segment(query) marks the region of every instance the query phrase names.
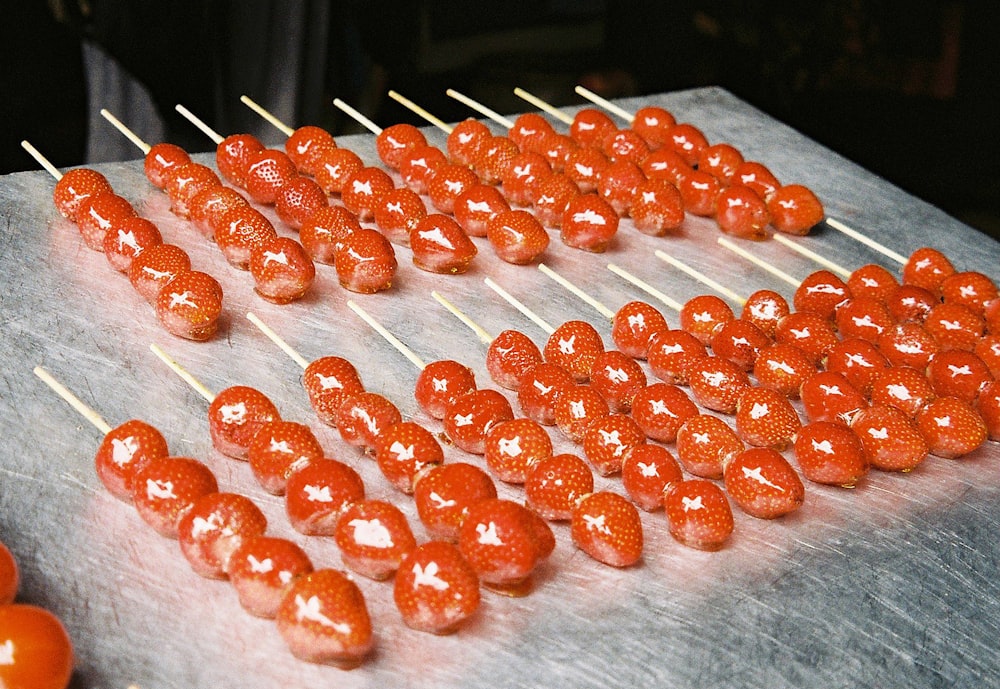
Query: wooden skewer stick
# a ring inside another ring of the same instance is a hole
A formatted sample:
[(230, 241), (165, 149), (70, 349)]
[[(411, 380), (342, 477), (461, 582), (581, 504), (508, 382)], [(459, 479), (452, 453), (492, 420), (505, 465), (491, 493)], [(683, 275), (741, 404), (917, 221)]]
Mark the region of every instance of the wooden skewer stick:
[(526, 306), (502, 288), (490, 278), (485, 278), (484, 281), (486, 285), (533, 322), (549, 335), (555, 332), (555, 328), (550, 325)]
[(446, 95), (460, 102), (491, 120), (509, 129), (514, 126), (514, 122), (508, 118), (498, 113), (487, 106), (453, 89), (446, 89)]
[(339, 98), (334, 98), (333, 103), (339, 109), (345, 113), (372, 133), (377, 136), (383, 131), (383, 129), (357, 110)]
[(783, 245), (825, 267), (846, 280), (852, 273), (838, 264), (805, 247), (798, 243), (792, 241), (780, 234), (776, 233), (773, 236), (774, 240)]
[(553, 270), (543, 263), (540, 263), (537, 268), (544, 274), (549, 277), (596, 310), (602, 315), (609, 319), (614, 318), (614, 312), (609, 308), (588, 294), (564, 277)]
[(111, 124), (140, 150), (144, 155), (149, 153), (151, 146), (140, 137), (132, 130), (106, 109), (101, 108), (100, 112), (101, 116)]
[(728, 288), (679, 260), (660, 250), (655, 250), (655, 255), (662, 260), (684, 272), (690, 276), (708, 286), (742, 306), (746, 303), (746, 299)]
[(97, 412), (87, 405), (58, 381), (46, 370), (40, 366), (36, 366), (33, 370), (34, 374), (38, 377), (64, 400), (75, 409), (88, 421), (104, 435), (110, 432), (112, 428)]
[(21, 143), (22, 148), (29, 153), (38, 164), (49, 173), (58, 182), (64, 175), (36, 148), (32, 144), (26, 140), (22, 140)]
[(902, 265), (907, 264), (907, 258), (872, 239), (860, 233), (841, 222), (833, 218), (827, 217), (825, 221), (827, 225), (886, 256)]
[(798, 288), (801, 282), (787, 273), (747, 251), (746, 251), (725, 237), (718, 237), (717, 242), (722, 246), (770, 273), (774, 276), (790, 285), (794, 288)]
[(278, 118), (246, 95), (240, 95), (240, 101), (276, 128), (287, 136), (291, 136), (295, 130), (284, 123)]
[(436, 291), (432, 291), (430, 295), (464, 324), (472, 330), (483, 343), (487, 345), (491, 344), (494, 338), (478, 324), (470, 318), (456, 306), (446, 298)]
[(215, 396), (212, 392), (185, 369), (182, 367), (157, 345), (154, 343), (150, 345), (150, 350), (162, 361), (181, 378), (186, 382), (207, 401), (210, 403), (214, 400)]
[(514, 89), (514, 94), (554, 117), (567, 125), (573, 124), (573, 118), (551, 105), (519, 87)]
[(404, 96), (393, 90), (388, 90), (388, 96), (399, 103), (431, 124), (437, 127), (445, 133), (449, 134), (453, 131), (453, 127), (434, 115)]
[(607, 264), (608, 270), (616, 274), (658, 300), (676, 312), (680, 312), (683, 307), (683, 305), (631, 273), (612, 263)]
[(246, 316), (262, 333), (284, 352), (304, 370), (308, 367), (309, 362), (294, 349), (282, 338), (259, 318), (255, 314), (248, 312)]
[(222, 136), (203, 121), (192, 113), (184, 105), (177, 104), (174, 109), (184, 117), (213, 141), (217, 145), (224, 141), (224, 137)]
[(593, 103), (618, 116), (626, 121), (630, 124), (634, 122), (635, 116), (619, 106), (578, 84), (573, 91)]
[(373, 329), (389, 343), (409, 360), (421, 371), (426, 366), (425, 362), (421, 359), (401, 341), (391, 333), (353, 300), (348, 300), (347, 305)]

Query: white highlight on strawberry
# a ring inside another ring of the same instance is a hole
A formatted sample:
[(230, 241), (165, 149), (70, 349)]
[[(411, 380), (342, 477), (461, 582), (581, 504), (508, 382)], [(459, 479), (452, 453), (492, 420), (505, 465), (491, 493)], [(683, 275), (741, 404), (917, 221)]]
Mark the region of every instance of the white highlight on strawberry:
[(16, 662), (14, 657), (15, 649), (12, 639), (7, 639), (0, 647), (0, 665), (5, 665), (9, 666), (14, 664)]
[(333, 502), (331, 491), (329, 486), (323, 486), (321, 487), (307, 484), (303, 487), (306, 494), (307, 500), (311, 502), (328, 503)]
[(772, 482), (763, 475), (762, 471), (762, 467), (758, 467), (751, 469), (748, 467), (743, 467), (742, 470), (744, 477), (755, 481), (761, 484), (782, 492), (785, 492), (784, 488)]
[(186, 291), (179, 294), (175, 292), (170, 293), (171, 300), (170, 304), (171, 308), (183, 305), (193, 308), (197, 308), (197, 304), (190, 299), (193, 295), (190, 291)]
[(133, 435), (122, 439), (116, 438), (112, 440), (112, 461), (120, 467), (130, 463), (135, 453), (139, 448), (138, 443)]
[(353, 519), (347, 524), (354, 529), (353, 537), (354, 541), (360, 545), (379, 548), (391, 548), (394, 544), (390, 531), (381, 523), (379, 519), (376, 518), (371, 520), (359, 519)]
[(647, 478), (659, 476), (658, 466), (654, 463), (648, 463), (638, 462), (637, 465), (642, 476)]
[(252, 572), (264, 574), (271, 572), (274, 568), (273, 561), (271, 558), (266, 558), (262, 560), (259, 560), (251, 554), (247, 556), (247, 561), (250, 566)]
[(512, 457), (518, 457), (523, 452), (519, 445), (520, 437), (516, 436), (513, 438), (501, 438), (498, 443), (498, 449), (503, 454)]
[(263, 264), (265, 268), (272, 262), (279, 263), (287, 266), (289, 263), (287, 257), (283, 251), (280, 251), (276, 253), (264, 250), (264, 262)]
[(770, 412), (768, 405), (764, 403), (755, 402), (750, 411), (751, 418), (755, 420), (765, 417)]
[(686, 496), (682, 496), (682, 502), (685, 512), (700, 510), (705, 508), (702, 501), (702, 497), (699, 495), (692, 499)]
[(283, 440), (280, 441), (272, 438), (269, 445), (269, 450), (272, 452), (279, 452), (285, 454), (291, 454), (292, 451), (287, 441)]
[(608, 377), (611, 382), (620, 383), (627, 382), (629, 378), (628, 374), (623, 370), (619, 368), (614, 368), (610, 366), (606, 366), (605, 371), (608, 375)]
[(415, 449), (414, 445), (405, 446), (399, 441), (394, 441), (388, 450), (396, 455), (396, 459), (399, 461), (408, 461), (414, 459), (415, 455)]
[(316, 373), (316, 378), (323, 390), (338, 389), (343, 389), (343, 385), (336, 376), (325, 376), (320, 373)]
[(438, 576), (439, 568), (436, 562), (431, 561), (427, 564), (426, 568), (422, 567), (420, 563), (415, 563), (412, 570), (414, 577), (414, 587), (427, 586), (439, 591), (444, 591), (450, 588), (449, 584), (443, 579)]
[(222, 422), (228, 424), (242, 424), (246, 421), (247, 413), (247, 409), (245, 403), (241, 401), (235, 404), (229, 405), (220, 405), (220, 411), (222, 418)]
[(497, 528), (495, 523), (491, 521), (487, 524), (480, 523), (476, 527), (477, 534), (479, 535), (477, 540), (480, 544), (487, 545), (500, 546), (504, 545), (497, 532)]
[(425, 239), (445, 248), (453, 250), (455, 247), (447, 238), (439, 228), (434, 228), (433, 230), (425, 231), (418, 231), (418, 236), (423, 239)]
[(297, 594), (295, 598), (296, 610), (296, 619), (300, 622), (304, 620), (308, 620), (333, 629), (338, 633), (346, 635), (350, 633), (351, 629), (350, 625), (340, 622), (336, 622), (327, 616), (322, 611), (322, 604), (317, 595), (312, 596), (306, 601), (301, 594)]
[(442, 509), (455, 506), (457, 504), (455, 500), (451, 499), (445, 499), (436, 492), (432, 491), (428, 496), (435, 504), (438, 509)]
[(611, 535), (611, 531), (606, 524), (606, 520), (605, 515), (592, 515), (584, 514), (583, 516), (587, 530), (597, 531), (606, 535)]
[(151, 479), (147, 479), (146, 492), (149, 499), (176, 499), (177, 497), (173, 490), (173, 485), (172, 481), (163, 481)]

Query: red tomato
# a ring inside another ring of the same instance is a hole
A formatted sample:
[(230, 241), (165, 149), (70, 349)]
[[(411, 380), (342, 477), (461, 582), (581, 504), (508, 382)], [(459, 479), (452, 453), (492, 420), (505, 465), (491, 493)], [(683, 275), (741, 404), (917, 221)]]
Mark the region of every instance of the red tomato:
[(71, 641), (61, 622), (52, 613), (33, 605), (14, 604), (0, 607), (0, 686), (13, 688), (50, 689), (63, 689), (68, 685), (73, 667), (73, 653)]

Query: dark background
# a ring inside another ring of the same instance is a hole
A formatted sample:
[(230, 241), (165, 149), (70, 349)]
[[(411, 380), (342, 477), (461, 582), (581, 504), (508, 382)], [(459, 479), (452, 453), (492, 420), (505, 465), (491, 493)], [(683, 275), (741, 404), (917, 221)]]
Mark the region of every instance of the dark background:
[[(0, 32), (3, 143), (0, 173), (37, 167), (17, 144), (23, 137), (44, 142), (47, 154), (59, 166), (98, 162), (86, 159), (87, 118), (101, 105), (88, 105), (80, 41), (99, 46), (148, 89), (166, 125), (167, 139), (193, 150), (207, 150), (206, 140), (173, 114), (173, 103), (183, 102), (211, 122), (225, 122), (239, 106), (234, 76), (266, 72), (279, 58), (282, 41), (298, 40), (309, 60), (301, 74), (282, 85), (296, 94), (295, 125), (315, 123), (341, 134), (356, 128), (330, 103), (338, 95), (384, 126), (401, 120), (425, 124), (384, 95), (392, 87), (449, 122), (467, 117), (471, 111), (444, 95), (445, 88), (454, 87), (504, 113), (529, 109), (511, 93), (518, 85), (559, 106), (581, 103), (572, 88), (580, 83), (607, 97), (632, 96), (718, 84), (845, 156), (990, 235), (1000, 237), (1000, 138), (993, 127), (1000, 94), (995, 29), (1000, 26), (1000, 4), (987, 0), (939, 0), (917, 3), (901, 0), (725, 0), (658, 2), (611, 0), (498, 0), (489, 4), (451, 0), (298, 1), (284, 2), (221, 0), (31, 0), (21, 3)], [(300, 12), (307, 30), (292, 39), (276, 30), (280, 12)]]

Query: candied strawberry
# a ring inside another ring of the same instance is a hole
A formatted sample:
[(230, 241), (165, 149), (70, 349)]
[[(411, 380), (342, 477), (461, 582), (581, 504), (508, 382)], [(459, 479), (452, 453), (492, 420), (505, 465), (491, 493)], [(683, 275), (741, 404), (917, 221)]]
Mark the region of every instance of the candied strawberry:
[(544, 253), (550, 242), (548, 234), (537, 218), (526, 210), (505, 210), (497, 213), (486, 223), (486, 235), (497, 257), (506, 262), (516, 265), (525, 265), (534, 261)]
[(931, 309), (939, 303), (938, 298), (925, 288), (914, 285), (908, 285), (904, 284), (891, 291), (886, 299), (886, 306), (893, 318), (898, 322), (913, 322), (922, 323)]
[(945, 279), (956, 272), (954, 267), (944, 254), (937, 250), (929, 247), (924, 247), (916, 250), (911, 254), (902, 270), (902, 284), (907, 285), (913, 285), (924, 288), (933, 294), (939, 295), (941, 285)]
[(631, 500), (643, 510), (650, 511), (663, 507), (663, 492), (669, 484), (683, 480), (681, 468), (677, 461), (669, 451), (660, 445), (649, 443), (643, 443), (632, 447), (627, 451), (622, 464), (622, 484)]
[(611, 205), (594, 193), (575, 196), (567, 204), (560, 223), (561, 231), (560, 237), (563, 243), (573, 248), (595, 253), (602, 253), (607, 249), (618, 229), (619, 219)]
[(721, 488), (713, 482), (703, 479), (688, 479), (669, 484), (664, 493), (664, 509), (671, 535), (682, 544), (698, 549), (712, 551), (721, 549), (732, 533), (734, 528), (733, 514), (725, 494)]
[(607, 136), (617, 131), (618, 127), (610, 117), (604, 112), (595, 108), (585, 107), (576, 112), (570, 127), (569, 135), (580, 147), (600, 148), (602, 143)]
[(655, 376), (664, 382), (686, 386), (689, 380), (687, 369), (691, 363), (707, 355), (706, 345), (693, 335), (681, 329), (674, 330), (666, 329), (654, 334), (650, 340), (647, 358), (650, 368)]
[(152, 146), (145, 156), (144, 161), (144, 172), (148, 180), (158, 189), (162, 189), (165, 183), (167, 171), (171, 168), (191, 161), (190, 156), (179, 146), (165, 142), (161, 142)]
[(822, 371), (807, 379), (801, 386), (800, 394), (806, 417), (811, 421), (824, 421), (848, 423), (854, 415), (868, 406), (868, 402), (862, 393), (841, 374), (831, 371)]
[(735, 319), (720, 323), (711, 336), (710, 342), (714, 355), (730, 361), (746, 371), (752, 370), (760, 352), (767, 347), (772, 344), (771, 339), (759, 328), (750, 321), (741, 319)]
[(250, 256), (249, 269), (254, 281), (254, 291), (266, 300), (276, 304), (285, 304), (301, 298), (310, 288), (315, 277), (315, 265), (300, 243), (289, 237), (280, 237), (276, 236), (252, 248)]
[(694, 168), (685, 161), (676, 151), (668, 147), (662, 147), (652, 152), (640, 163), (640, 167), (648, 179), (661, 179), (670, 183), (679, 189), (683, 179), (693, 172)]
[(478, 576), (455, 545), (441, 541), (432, 541), (416, 547), (401, 562), (394, 581), (394, 600), (405, 624), (413, 629), (438, 634), (450, 633), (476, 613), (480, 604), (480, 593)]
[(190, 257), (181, 247), (171, 244), (159, 244), (150, 247), (134, 258), (128, 272), (129, 279), (133, 287), (151, 304), (155, 304), (158, 295), (162, 288), (181, 273), (190, 271), (191, 267)]
[(668, 134), (669, 140), (667, 144), (683, 157), (689, 165), (695, 166), (703, 150), (709, 146), (708, 142), (702, 131), (690, 123), (678, 123), (669, 130)]
[(644, 181), (636, 186), (629, 210), (634, 226), (642, 233), (652, 236), (661, 236), (680, 227), (685, 218), (683, 200), (677, 188), (670, 182), (664, 179), (652, 178)]
[(594, 480), (591, 468), (584, 460), (575, 454), (560, 453), (538, 461), (531, 466), (525, 479), (524, 486), (527, 505), (544, 519), (559, 521), (569, 520), (577, 501), (582, 497), (592, 492), (594, 488)]
[(686, 211), (694, 215), (705, 217), (710, 217), (715, 213), (717, 206), (717, 200), (722, 190), (721, 184), (717, 178), (704, 171), (692, 170), (679, 181), (678, 186)]
[(553, 405), (556, 426), (570, 440), (577, 443), (581, 442), (588, 427), (596, 420), (610, 414), (610, 409), (608, 404), (601, 394), (594, 388), (587, 385), (572, 384), (559, 389)]
[(972, 351), (985, 332), (985, 322), (983, 318), (967, 307), (957, 303), (944, 303), (936, 306), (928, 313), (923, 323), (924, 328), (937, 342), (942, 350), (955, 349)]
[(877, 264), (866, 264), (852, 272), (847, 280), (847, 284), (853, 296), (869, 298), (885, 304), (892, 293), (900, 286), (896, 277), (883, 267)]
[(917, 411), (936, 396), (933, 388), (925, 375), (916, 369), (903, 366), (894, 366), (881, 371), (873, 378), (869, 395), (872, 404), (896, 407), (911, 417), (916, 416)]
[(619, 494), (607, 491), (602, 491), (589, 494), (578, 500), (571, 518), (571, 535), (575, 545), (597, 561), (615, 567), (626, 567), (634, 565), (641, 559), (644, 542), (641, 520), (637, 508), (630, 502)]
[(327, 194), (341, 194), (349, 178), (364, 167), (363, 161), (356, 153), (345, 148), (335, 148), (322, 150), (313, 176)]
[(700, 405), (708, 409), (730, 414), (736, 410), (738, 399), (751, 384), (747, 373), (730, 361), (716, 357), (704, 357), (691, 363), (688, 369), (689, 383), (693, 397)]
[(490, 389), (477, 389), (457, 398), (447, 407), (443, 420), (444, 431), (451, 442), (464, 451), (475, 454), (483, 454), (485, 439), (490, 430), (495, 426), (513, 418), (513, 410), (507, 398), (498, 391)]
[(640, 167), (635, 163), (629, 160), (623, 160), (613, 163), (601, 171), (597, 184), (596, 194), (608, 204), (618, 216), (625, 216), (629, 214), (629, 209), (637, 189), (646, 179)]
[(520, 504), (504, 499), (486, 499), (472, 505), (460, 529), (458, 544), (460, 551), (475, 571), (483, 584), (510, 595), (522, 595), (530, 589), (530, 577), (545, 552), (539, 537), (539, 528), (532, 513)]
[(357, 394), (346, 396), (336, 411), (335, 424), (344, 440), (350, 444), (372, 450), (376, 447), (377, 440), (384, 430), (401, 421), (401, 415), (397, 407), (389, 400), (383, 396), (372, 392), (362, 392)]
[(428, 194), (434, 207), (440, 212), (449, 214), (453, 213), (456, 201), (463, 192), (472, 187), (481, 183), (478, 177), (470, 168), (457, 164), (444, 164), (437, 167), (428, 184)]
[(523, 417), (508, 420), (493, 426), (487, 434), (484, 443), (484, 458), (489, 469), (499, 479), (508, 483), (523, 483), (533, 464), (552, 456), (553, 448), (551, 439), (547, 432), (538, 422)]
[(392, 246), (386, 238), (377, 231), (364, 228), (345, 237), (340, 248), (335, 254), (334, 263), (340, 285), (350, 291), (367, 294), (390, 289), (398, 264)]
[(168, 456), (152, 456), (138, 468), (133, 477), (132, 500), (140, 517), (162, 535), (169, 538), (177, 538), (179, 522), (201, 496), (219, 491), (216, 477), (205, 464), (193, 458)]
[(300, 174), (314, 176), (317, 172), (321, 164), (323, 151), (338, 147), (332, 134), (324, 129), (311, 125), (306, 125), (295, 129), (286, 140), (284, 146), (285, 152), (293, 163)]
[(983, 361), (994, 378), (1000, 377), (1000, 333), (996, 334), (986, 334), (977, 344), (973, 353)]
[(794, 312), (779, 320), (775, 329), (774, 337), (776, 342), (795, 345), (816, 363), (821, 361), (838, 341), (838, 337), (830, 321), (815, 313)]
[(631, 301), (619, 308), (612, 318), (611, 336), (616, 346), (623, 354), (636, 359), (646, 359), (649, 348), (651, 338), (658, 333), (669, 329), (665, 318), (659, 310), (646, 302), (640, 301)]
[(189, 205), (190, 211), (189, 219), (202, 234), (207, 239), (214, 241), (216, 231), (220, 225), (225, 214), (233, 208), (246, 206), (250, 204), (243, 195), (229, 187), (219, 185), (204, 188), (193, 197)]
[(130, 501), (133, 493), (133, 482), (136, 472), (152, 457), (166, 457), (168, 453), (167, 442), (158, 429), (140, 420), (132, 419), (114, 428), (105, 435), (95, 455), (95, 463), (97, 474), (102, 483), (111, 494), (124, 501)]
[(8, 605), (0, 606), (0, 634), (5, 652), (4, 662), (0, 667), (0, 685), (11, 688), (52, 689), (64, 689), (70, 685), (75, 663), (73, 642), (60, 618), (45, 608), (24, 603), (15, 603)]
[(790, 513), (802, 505), (805, 495), (804, 487), (799, 476), (783, 456), (773, 448), (749, 448), (732, 456), (725, 466), (724, 478), (727, 495), (745, 512), (757, 518), (772, 519)]
[(215, 334), (222, 309), (223, 292), (218, 282), (210, 275), (197, 271), (186, 271), (180, 273), (159, 291), (154, 305), (158, 319), (168, 332), (182, 338), (198, 341), (203, 341), (211, 338)]
[(988, 430), (985, 422), (969, 402), (956, 397), (942, 396), (931, 401), (918, 411), (915, 419), (917, 428), (927, 444), (930, 454), (951, 459), (964, 456), (979, 448), (988, 439)]
[(789, 446), (802, 425), (798, 415), (786, 396), (767, 388), (751, 387), (744, 391), (738, 401), (735, 416), (735, 426), (738, 434), (747, 444), (760, 447), (767, 447), (782, 451)]
[(905, 366), (920, 369), (924, 369), (940, 348), (936, 340), (919, 322), (902, 322), (882, 334), (879, 338), (877, 345), (882, 354), (888, 359), (893, 366)]
[(344, 564), (353, 571), (375, 580), (386, 580), (396, 571), (402, 559), (416, 547), (416, 541), (408, 522), (401, 510), (391, 503), (379, 500), (362, 500), (347, 507), (339, 518), (334, 535)]
[(422, 218), (410, 232), (409, 244), (413, 254), (412, 261), (417, 267), (426, 271), (445, 274), (456, 274), (466, 272), (477, 253), (477, 247), (454, 219), (446, 215), (435, 213)]
[(110, 191), (92, 194), (81, 202), (76, 213), (77, 226), (87, 247), (96, 251), (103, 251), (105, 236), (126, 219), (137, 215), (136, 211), (128, 200)]
[(0, 607), (4, 607), (10, 605), (14, 600), (16, 596), (19, 583), (19, 573), (17, 563), (13, 555), (6, 545), (0, 542)]
[(277, 628), (289, 649), (296, 658), (308, 662), (327, 664), (347, 668), (359, 665), (374, 645), (371, 623), (364, 597), (357, 585), (342, 572), (330, 569), (321, 569), (300, 576), (291, 583), (285, 592), (276, 614)]
[(427, 364), (418, 375), (415, 385), (415, 398), (421, 408), (432, 418), (441, 419), (445, 417), (448, 408), (454, 401), (477, 388), (473, 371), (459, 362), (452, 360), (439, 360)]
[(505, 136), (490, 136), (482, 141), (476, 153), (472, 167), (484, 183), (491, 184), (498, 184), (508, 173), (515, 158), (521, 153), (515, 143)]
[(112, 188), (106, 177), (95, 170), (88, 168), (75, 168), (68, 171), (56, 182), (53, 192), (53, 202), (60, 214), (73, 221), (77, 222), (77, 213), (84, 201), (93, 195), (100, 193), (114, 193)]
[(790, 399), (798, 399), (802, 383), (818, 371), (816, 363), (797, 346), (786, 343), (775, 343), (762, 350), (754, 363), (753, 374), (759, 386), (775, 391)]
[(600, 149), (581, 147), (571, 151), (566, 160), (564, 174), (576, 184), (581, 193), (589, 193), (597, 191), (599, 179), (604, 171), (611, 165), (611, 161)]
[(564, 174), (554, 172), (541, 180), (537, 186), (536, 196), (533, 206), (535, 216), (546, 227), (556, 228), (560, 226), (564, 213), (572, 199), (580, 195), (580, 190), (572, 180)]
[(1000, 297), (996, 284), (985, 274), (973, 271), (966, 271), (952, 274), (943, 280), (940, 286), (940, 290), (943, 300), (947, 303), (955, 303), (960, 304), (968, 308), (978, 315), (983, 315), (986, 304)]
[(679, 315), (680, 328), (692, 335), (705, 345), (709, 344), (716, 327), (735, 318), (732, 308), (720, 298), (714, 295), (699, 295), (689, 300), (683, 305)]
[(600, 476), (608, 476), (620, 472), (624, 458), (631, 448), (646, 441), (646, 436), (640, 426), (632, 417), (616, 412), (594, 420), (586, 430), (581, 443), (585, 457)]
[(410, 123), (398, 123), (383, 129), (376, 137), (376, 150), (380, 159), (387, 167), (398, 170), (407, 152), (415, 147), (427, 145), (427, 140), (421, 131)]
[(284, 152), (272, 149), (264, 149), (255, 153), (251, 153), (248, 158), (246, 182), (244, 186), (253, 201), (258, 203), (270, 205), (275, 203), (281, 188), (287, 183), (297, 177), (298, 173), (294, 164)]
[(915, 423), (901, 411), (893, 407), (873, 405), (854, 416), (850, 426), (861, 440), (870, 465), (878, 470), (908, 472), (917, 466), (927, 456), (929, 449)]
[(826, 363), (826, 369), (842, 374), (853, 385), (860, 391), (867, 396), (870, 392), (873, 379), (882, 371), (891, 367), (889, 360), (869, 341), (857, 338), (846, 338), (833, 347), (828, 353)]
[(238, 187), (245, 188), (248, 177), (248, 169), (251, 157), (265, 150), (263, 143), (251, 134), (240, 134), (230, 135), (217, 145), (215, 158), (216, 166), (223, 178)]
[(330, 265), (335, 263), (336, 254), (343, 245), (343, 240), (350, 234), (363, 228), (356, 216), (341, 205), (334, 205), (319, 209), (306, 219), (300, 230), (299, 239), (307, 253), (314, 261)]
[(561, 365), (572, 374), (577, 381), (582, 382), (588, 380), (592, 368), (599, 355), (604, 352), (604, 344), (600, 335), (594, 327), (585, 321), (571, 320), (563, 323), (550, 335), (542, 351), (545, 361)]
[(430, 466), (416, 476), (413, 496), (419, 518), (430, 536), (451, 541), (457, 540), (459, 529), (471, 506), (480, 500), (496, 498), (498, 493), (492, 480), (480, 467), (462, 461)]
[(313, 565), (303, 549), (289, 539), (261, 536), (246, 536), (233, 551), (230, 558), (227, 573), (244, 610), (257, 617), (274, 618), (285, 590), (295, 579), (314, 570)]
[(426, 145), (413, 148), (407, 150), (399, 169), (400, 175), (405, 185), (413, 191), (419, 194), (426, 194), (429, 189), (429, 183), (438, 167), (448, 162), (445, 153), (435, 146)]
[(881, 302), (869, 297), (852, 297), (837, 308), (835, 315), (835, 322), (842, 338), (860, 338), (874, 344), (883, 333), (893, 327), (895, 322), (888, 310)]
[(995, 380), (987, 385), (981, 392), (975, 403), (975, 408), (986, 425), (989, 440), (996, 442), (1000, 440), (1000, 381)]
[(716, 198), (715, 217), (723, 232), (743, 239), (760, 240), (767, 238), (766, 226), (771, 220), (769, 209), (762, 198), (753, 190), (748, 187), (734, 185), (722, 189)]
[(391, 485), (404, 493), (411, 494), (414, 488), (414, 478), (424, 467), (442, 463), (444, 459), (443, 451), (434, 434), (422, 426), (412, 421), (402, 421), (383, 429), (375, 440), (374, 453), (380, 469)]
[(772, 226), (780, 232), (796, 235), (804, 235), (809, 233), (810, 229), (822, 222), (825, 216), (825, 211), (822, 204), (813, 192), (805, 186), (796, 184), (790, 184), (778, 188), (767, 197), (767, 210), (770, 215)]
[(709, 146), (701, 151), (696, 167), (715, 176), (726, 186), (740, 184), (739, 180), (734, 181), (735, 172), (744, 161), (742, 154), (732, 145), (724, 143), (719, 143)]
[(934, 355), (927, 366), (926, 376), (937, 396), (953, 396), (970, 403), (974, 401), (984, 386), (993, 380), (993, 376), (986, 364), (974, 353), (960, 350), (945, 350)]
[(753, 161), (744, 161), (733, 171), (732, 183), (746, 186), (754, 190), (761, 198), (766, 199), (781, 186), (774, 174), (763, 164)]
[(457, 124), (449, 134), (446, 142), (448, 153), (452, 160), (462, 165), (472, 165), (477, 151), (482, 142), (493, 135), (490, 129), (481, 121), (469, 118)]
[(181, 551), (195, 572), (203, 577), (221, 579), (228, 578), (226, 574), (231, 556), (245, 538), (263, 535), (267, 524), (266, 517), (251, 499), (239, 494), (213, 492), (200, 497), (178, 522), (178, 539)]
[(251, 206), (235, 206), (223, 214), (216, 227), (214, 238), (227, 261), (233, 266), (244, 270), (248, 269), (252, 251), (277, 236), (274, 226), (261, 212)]
[(111, 266), (119, 272), (128, 273), (134, 259), (147, 249), (162, 243), (162, 236), (155, 224), (144, 218), (137, 216), (122, 218), (105, 236), (103, 242), (103, 251)]
[(277, 495), (284, 495), (289, 476), (310, 462), (324, 459), (324, 451), (315, 435), (308, 426), (300, 423), (281, 420), (276, 420), (264, 424), (251, 440), (248, 450), (248, 463), (257, 482), (268, 492)]
[(508, 202), (497, 188), (483, 184), (478, 184), (465, 189), (455, 200), (453, 211), (455, 220), (470, 237), (486, 237), (489, 222), (499, 214), (511, 210)]
[(612, 411), (626, 413), (631, 409), (633, 399), (639, 391), (646, 387), (647, 383), (646, 375), (642, 368), (635, 360), (616, 350), (607, 350), (596, 359), (591, 371), (590, 384), (604, 397)]
[(707, 414), (698, 414), (685, 421), (678, 431), (676, 439), (678, 457), (684, 467), (688, 472), (700, 477), (714, 479), (722, 478), (725, 460), (732, 454), (743, 450), (745, 446), (743, 442), (733, 429), (723, 420), (715, 416)]
[(338, 409), (345, 399), (364, 391), (364, 386), (354, 365), (344, 358), (333, 356), (325, 356), (312, 361), (306, 368), (303, 375), (303, 384), (313, 409), (322, 422), (332, 426), (336, 425)]
[(224, 389), (215, 396), (208, 409), (208, 422), (213, 445), (222, 454), (235, 459), (247, 459), (249, 446), (253, 438), (262, 427), (269, 422), (281, 419), (278, 410), (268, 397), (258, 390), (252, 387), (236, 385)]
[(380, 204), (383, 196), (394, 188), (393, 180), (386, 172), (379, 168), (373, 167), (364, 167), (353, 172), (345, 179), (341, 192), (341, 201), (348, 210), (357, 215), (359, 221), (369, 221), (373, 219), (375, 210)]
[(522, 413), (527, 417), (543, 425), (555, 425), (554, 403), (560, 389), (573, 383), (574, 379), (571, 373), (559, 364), (543, 362), (532, 367), (524, 374), (518, 392), (518, 400)]
[(539, 113), (523, 113), (517, 117), (508, 132), (509, 138), (522, 150), (532, 150), (545, 135), (554, 131), (550, 123)]
[(536, 344), (522, 332), (511, 329), (503, 331), (492, 340), (486, 353), (486, 367), (493, 381), (502, 387), (512, 390), (518, 390), (525, 373), (534, 366), (542, 362), (542, 354)]
[(807, 312), (814, 313), (828, 320), (832, 320), (838, 307), (853, 297), (847, 284), (833, 273), (827, 270), (819, 270), (812, 273), (802, 281), (793, 296), (793, 307), (796, 312)]
[(291, 525), (299, 533), (316, 536), (332, 536), (341, 514), (348, 506), (365, 499), (365, 487), (357, 471), (345, 463), (331, 459), (317, 459), (297, 468), (287, 479), (285, 494), (285, 509)]
[(391, 242), (407, 246), (410, 242), (411, 233), (427, 215), (426, 205), (417, 193), (406, 187), (398, 187), (385, 192), (380, 198), (374, 209), (374, 220), (378, 228)]
[(646, 436), (654, 440), (666, 443), (674, 442), (681, 426), (689, 419), (698, 414), (698, 408), (684, 390), (674, 385), (659, 381), (641, 389), (634, 397), (631, 411), (632, 417)]
[(192, 161), (172, 168), (167, 171), (165, 184), (163, 189), (168, 194), (171, 204), (171, 211), (180, 217), (187, 218), (190, 212), (190, 203), (199, 192), (206, 188), (217, 186), (221, 184), (215, 172), (208, 167)]
[(818, 483), (848, 488), (854, 487), (869, 471), (868, 461), (860, 440), (853, 430), (839, 423), (816, 421), (802, 427), (795, 438), (794, 451), (801, 472), (808, 480)]
[(631, 127), (633, 131), (639, 133), (651, 148), (657, 149), (669, 142), (668, 136), (669, 130), (677, 123), (674, 117), (669, 111), (657, 106), (645, 106), (636, 111)]
[(323, 189), (310, 177), (298, 176), (289, 180), (279, 188), (275, 201), (275, 210), (281, 221), (294, 230), (299, 230), (311, 215), (322, 208), (329, 205), (329, 201)]

